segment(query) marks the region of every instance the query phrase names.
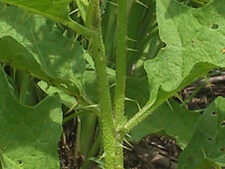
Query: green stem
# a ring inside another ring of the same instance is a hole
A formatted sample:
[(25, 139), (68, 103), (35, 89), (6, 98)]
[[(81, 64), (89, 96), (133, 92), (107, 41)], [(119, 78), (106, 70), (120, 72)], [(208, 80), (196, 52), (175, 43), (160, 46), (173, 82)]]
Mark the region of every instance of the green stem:
[(60, 23), (69, 27), (70, 29), (75, 31), (75, 32), (88, 38), (91, 38), (94, 34), (94, 32), (93, 32), (89, 29), (83, 26), (76, 22), (71, 20), (72, 21), (65, 21), (58, 18), (56, 18), (56, 22), (58, 19), (58, 23)]
[(145, 106), (131, 118), (129, 120), (123, 127), (122, 132), (121, 130), (121, 134), (122, 136), (120, 137), (124, 136), (128, 133), (141, 122), (147, 117), (153, 113), (153, 111), (154, 111), (163, 103), (171, 97), (176, 94), (176, 91), (173, 92), (166, 97), (160, 98), (157, 99), (159, 100), (155, 100), (155, 101), (151, 103), (147, 102)]
[(155, 106), (151, 106), (150, 108), (150, 104), (146, 104), (143, 108), (132, 117), (124, 126), (122, 133), (123, 136), (127, 134), (130, 131), (142, 121), (155, 110)]
[[(127, 45), (127, 0), (118, 0), (117, 7), (117, 20), (116, 41), (116, 83), (114, 101), (114, 112), (115, 126), (117, 130), (123, 124), (124, 120), (125, 98), (125, 93), (126, 73), (126, 65)], [(119, 157), (119, 161), (116, 161), (118, 167), (120, 167), (116, 169), (123, 169), (123, 146), (122, 148), (123, 141), (123, 137), (117, 137), (117, 147), (116, 156)]]
[(103, 43), (101, 27), (101, 18), (99, 6), (99, 0), (93, 0), (89, 3), (92, 5), (93, 9), (91, 16), (94, 17), (87, 20), (92, 23), (88, 26), (90, 27), (96, 31), (95, 36), (89, 41), (91, 42), (90, 51), (92, 54), (93, 59), (95, 64), (95, 68), (97, 77), (98, 89), (100, 97), (99, 106), (101, 111), (99, 115), (99, 118), (100, 122), (104, 148), (105, 158), (105, 167), (108, 169), (117, 169), (119, 168), (116, 163), (118, 159), (116, 155), (116, 142), (117, 142), (115, 134), (115, 129), (113, 119), (111, 100), (109, 88), (109, 84), (106, 69), (105, 48)]
[(27, 102), (29, 98), (28, 97), (28, 93), (30, 92), (29, 88), (30, 90), (29, 86), (30, 82), (29, 74), (22, 72), (17, 73), (19, 74), (19, 76), (20, 80), (19, 80), (21, 84), (20, 85), (20, 97), (19, 99), (20, 103), (25, 104), (27, 104)]
[(125, 88), (126, 74), (126, 64), (127, 44), (127, 0), (119, 0), (117, 5), (118, 7), (117, 17), (117, 21), (116, 42), (117, 40), (116, 49), (116, 85), (115, 90), (114, 105), (115, 111), (114, 109), (115, 120), (115, 124), (117, 128), (120, 124), (121, 126), (121, 121), (124, 117)]
[(114, 126), (112, 112), (111, 97), (110, 99), (109, 85), (107, 76), (106, 71), (105, 54), (103, 42), (100, 34), (98, 32), (98, 34), (93, 40), (94, 42), (91, 47), (92, 51), (92, 55), (95, 63), (95, 67), (97, 76), (98, 87), (100, 98), (100, 100), (99, 104), (101, 112), (99, 116), (101, 125), (103, 142), (104, 146), (105, 156), (105, 165), (107, 169), (115, 169), (114, 164), (116, 156), (115, 154), (116, 150), (116, 143)]

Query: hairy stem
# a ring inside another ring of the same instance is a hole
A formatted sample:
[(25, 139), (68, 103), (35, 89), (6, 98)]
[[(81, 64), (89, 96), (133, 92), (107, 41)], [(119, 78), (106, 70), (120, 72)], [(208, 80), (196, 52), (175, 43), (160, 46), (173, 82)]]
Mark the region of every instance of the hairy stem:
[[(117, 7), (117, 20), (116, 41), (116, 83), (114, 101), (114, 112), (115, 126), (117, 130), (118, 130), (124, 121), (125, 98), (125, 93), (126, 73), (126, 65), (127, 45), (127, 0), (118, 0)], [(123, 167), (123, 146), (122, 148), (123, 141), (123, 137), (117, 137), (117, 147), (116, 156), (121, 157), (117, 163), (119, 164), (116, 166), (121, 167), (117, 169), (122, 169)]]
[(99, 117), (101, 128), (105, 157), (105, 168), (110, 169), (118, 169), (121, 167), (118, 167), (119, 163), (116, 163), (120, 157), (118, 158), (116, 155), (116, 147), (117, 143), (113, 118), (111, 100), (109, 88), (109, 84), (106, 69), (105, 48), (103, 43), (101, 27), (101, 18), (99, 6), (99, 0), (92, 0), (90, 3), (91, 7), (95, 10), (90, 10), (90, 16), (93, 18), (88, 18), (87, 23), (88, 27), (89, 27), (94, 30), (95, 30), (95, 35), (90, 41), (91, 44), (90, 49), (95, 65), (95, 68), (97, 76), (98, 89), (100, 97), (100, 101), (99, 104), (101, 112), (100, 111)]
[(93, 40), (96, 43), (93, 43), (91, 47), (92, 51), (93, 58), (95, 63), (95, 67), (97, 76), (98, 88), (100, 97), (100, 101), (99, 104), (101, 112), (99, 116), (101, 125), (103, 142), (104, 146), (105, 158), (105, 165), (107, 169), (114, 169), (114, 165), (116, 146), (115, 132), (113, 120), (112, 109), (111, 100), (109, 91), (109, 87), (108, 80), (106, 72), (105, 53), (102, 39), (99, 33)]
[(128, 133), (141, 122), (150, 115), (163, 103), (171, 97), (177, 93), (175, 91), (165, 97), (163, 96), (152, 102), (151, 103), (147, 102), (144, 107), (131, 118), (129, 120), (123, 127), (122, 132), (121, 130), (121, 135), (124, 136)]
[(132, 117), (124, 126), (122, 133), (123, 136), (127, 134), (130, 131), (142, 121), (155, 110), (155, 106), (151, 106), (148, 104), (146, 104), (143, 108)]
[(117, 42), (116, 47), (116, 83), (115, 92), (114, 105), (115, 111), (114, 109), (115, 120), (115, 124), (117, 128), (119, 124), (120, 126), (121, 119), (123, 119), (124, 113), (125, 91), (126, 71), (126, 64), (127, 44), (127, 1), (125, 0), (119, 0), (117, 5), (118, 7), (117, 17), (117, 21), (116, 42)]

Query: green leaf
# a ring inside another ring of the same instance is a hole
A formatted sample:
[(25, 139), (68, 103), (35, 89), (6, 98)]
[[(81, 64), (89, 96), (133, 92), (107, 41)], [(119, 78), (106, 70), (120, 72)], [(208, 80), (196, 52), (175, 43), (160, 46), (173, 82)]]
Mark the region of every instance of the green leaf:
[(71, 107), (76, 103), (77, 103), (76, 98), (67, 94), (64, 92), (60, 90), (55, 87), (51, 86), (47, 86), (49, 85), (45, 82), (43, 81), (39, 81), (41, 82), (38, 82), (38, 86), (46, 93), (49, 95), (53, 95), (57, 93), (58, 93), (61, 101), (61, 103), (65, 104), (66, 106), (70, 108)]
[(9, 3), (19, 6), (26, 9), (33, 10), (40, 13), (41, 14), (45, 14), (54, 17), (61, 18), (65, 20), (68, 19), (68, 15), (69, 9), (68, 9), (70, 1), (72, 0), (33, 0), (32, 3), (28, 0), (1, 0), (2, 2)]
[[(115, 38), (116, 24), (116, 20), (117, 6), (115, 5), (117, 0), (111, 0), (110, 3), (107, 3), (107, 1), (102, 2), (104, 3), (103, 6), (105, 5), (104, 14), (102, 17), (102, 28), (105, 48), (106, 58), (110, 60), (110, 61), (115, 59), (115, 46), (114, 48), (115, 42)], [(110, 63), (114, 66), (115, 63), (114, 62)]]
[[(148, 0), (142, 1), (144, 0), (140, 0), (136, 1), (129, 1), (133, 3), (130, 7), (128, 16), (128, 38), (131, 38), (128, 42), (128, 46), (129, 50), (127, 58), (128, 58), (127, 68), (129, 72), (129, 74), (132, 69), (132, 65), (137, 63), (137, 61), (143, 57), (143, 51), (147, 44), (151, 44), (152, 45), (153, 44), (149, 42), (153, 37), (152, 33), (153, 33), (156, 26), (154, 26), (156, 23), (155, 6), (156, 0)], [(158, 47), (154, 44), (154, 49)]]
[(75, 31), (79, 34), (89, 37), (93, 36), (93, 32), (71, 19), (70, 14), (70, 6), (71, 0), (32, 0), (32, 2), (29, 0), (0, 0), (0, 1), (5, 3), (17, 6), (27, 11), (34, 13), (39, 14), (54, 21), (62, 24), (70, 28)]
[(89, 4), (90, 3), (86, 0), (75, 0), (77, 6), (79, 10), (79, 12), (85, 24), (86, 20), (86, 14), (87, 8)]
[(157, 18), (161, 40), (166, 44), (166, 47), (162, 48), (156, 58), (145, 62), (145, 69), (148, 75), (151, 95), (150, 100), (151, 105), (155, 104), (156, 107), (183, 88), (197, 79), (206, 75), (208, 71), (216, 67), (225, 67), (225, 57), (222, 51), (225, 46), (225, 19), (224, 21), (225, 11), (223, 7), (225, 4), (225, 0), (219, 0), (214, 2), (203, 8), (199, 8), (197, 9), (182, 5), (182, 4), (174, 0), (157, 0)]
[(71, 88), (81, 88), (81, 83), (77, 80), (82, 77), (83, 73), (85, 70), (85, 62), (83, 58), (83, 50), (81, 46), (77, 43), (73, 43), (73, 40), (68, 39), (62, 36), (60, 32), (57, 28), (56, 24), (42, 17), (34, 15), (23, 13), (23, 11), (15, 7), (6, 7), (4, 8), (2, 4), (0, 7), (0, 29), (1, 47), (0, 49), (2, 54), (0, 60), (5, 63), (11, 65), (16, 68), (24, 70), (29, 72), (35, 76), (51, 84), (50, 80), (51, 81), (59, 81), (56, 83), (62, 83), (65, 85), (71, 86)]
[(138, 105), (140, 105), (140, 107), (144, 106), (144, 104), (148, 101), (149, 97), (149, 90), (147, 78), (146, 74), (142, 68), (143, 71), (139, 73), (134, 72), (133, 76), (128, 76), (126, 82), (126, 97), (129, 99), (134, 100), (133, 102), (129, 101), (126, 101), (126, 109), (127, 115), (129, 118), (133, 116), (131, 115), (135, 113), (138, 111)]
[(224, 136), (225, 130), (225, 99), (220, 97), (219, 97), (204, 111), (193, 136), (189, 144), (185, 150), (181, 153), (179, 161), (178, 169), (210, 169), (218, 165), (221, 166), (225, 166), (225, 134)]
[(61, 134), (61, 130), (62, 113), (60, 107), (60, 103), (58, 98), (54, 96), (49, 97), (44, 100), (37, 105), (33, 107), (29, 107), (21, 104), (17, 101), (11, 92), (6, 76), (0, 67), (0, 129), (0, 160), (2, 163), (2, 169), (42, 169), (47, 167), (49, 169), (54, 169), (59, 168), (59, 162), (57, 153), (58, 141)]

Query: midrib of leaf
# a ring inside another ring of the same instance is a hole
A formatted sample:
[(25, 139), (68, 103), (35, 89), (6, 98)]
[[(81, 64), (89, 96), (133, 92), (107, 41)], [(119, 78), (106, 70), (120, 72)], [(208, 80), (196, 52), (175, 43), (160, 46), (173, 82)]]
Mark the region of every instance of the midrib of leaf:
[(17, 6), (27, 11), (41, 15), (54, 21), (58, 23), (60, 23), (71, 28), (71, 29), (75, 31), (79, 34), (83, 35), (87, 37), (92, 37), (94, 33), (90, 30), (69, 18), (69, 9), (68, 11), (70, 0), (56, 0), (52, 1), (48, 0), (32, 0), (32, 2), (29, 0), (0, 0), (2, 2), (13, 5)]

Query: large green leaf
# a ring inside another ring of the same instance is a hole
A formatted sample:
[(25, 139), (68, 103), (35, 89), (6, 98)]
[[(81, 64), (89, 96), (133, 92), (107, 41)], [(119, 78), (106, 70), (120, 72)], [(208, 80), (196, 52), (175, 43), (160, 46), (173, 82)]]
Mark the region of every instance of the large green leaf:
[(7, 64), (11, 64), (13, 67), (21, 69), (29, 72), (37, 77), (42, 79), (50, 83), (49, 81), (57, 81), (56, 78), (60, 78), (57, 83), (60, 83), (74, 87), (80, 88), (81, 84), (77, 79), (81, 77), (85, 69), (85, 62), (83, 58), (83, 50), (81, 46), (77, 43), (73, 43), (73, 40), (63, 37), (60, 31), (57, 29), (56, 24), (40, 16), (33, 15), (25, 13), (21, 10), (15, 7), (4, 7), (2, 4), (0, 7), (0, 32), (1, 44), (0, 49), (2, 54), (0, 57), (0, 61), (1, 61)]
[(29, 107), (21, 104), (17, 101), (11, 92), (7, 79), (1, 67), (0, 68), (0, 136), (0, 160), (2, 164), (3, 169), (42, 169), (47, 167), (49, 169), (54, 169), (59, 168), (59, 162), (57, 152), (58, 142), (61, 132), (62, 111), (61, 113), (59, 98), (52, 96), (47, 98), (37, 105), (33, 107)]
[(151, 104), (159, 105), (160, 104), (178, 91), (198, 78), (206, 75), (208, 71), (216, 67), (225, 67), (225, 55), (222, 53), (225, 46), (225, 12), (224, 8), (225, 4), (225, 0), (217, 0), (202, 8), (197, 9), (186, 6), (174, 0), (157, 0), (157, 17), (160, 36), (162, 41), (167, 45), (161, 50), (156, 58), (145, 62), (145, 69), (148, 75), (151, 93), (150, 100)]
[[(4, 2), (4, 3), (17, 6), (24, 9), (26, 11), (28, 11), (34, 13), (39, 14), (56, 22), (64, 25), (71, 28), (71, 29), (75, 31), (79, 34), (89, 37), (93, 36), (93, 32), (73, 20), (71, 15), (77, 11), (71, 11), (71, 4), (72, 0), (31, 0), (33, 1), (27, 0), (0, 0), (0, 2)], [(87, 5), (88, 1), (86, 1)], [(86, 11), (81, 10), (84, 12)]]
[(187, 147), (181, 154), (179, 161), (179, 169), (209, 169), (214, 168), (215, 164), (219, 164), (221, 166), (225, 166), (225, 99), (220, 97), (219, 97), (204, 111), (189, 145)]
[(32, 0), (32, 2), (29, 0), (0, 0), (3, 2), (15, 5), (30, 11), (38, 13), (48, 17), (52, 18), (56, 20), (61, 20), (70, 21), (68, 16), (69, 12), (69, 2), (70, 4), (71, 0)]

